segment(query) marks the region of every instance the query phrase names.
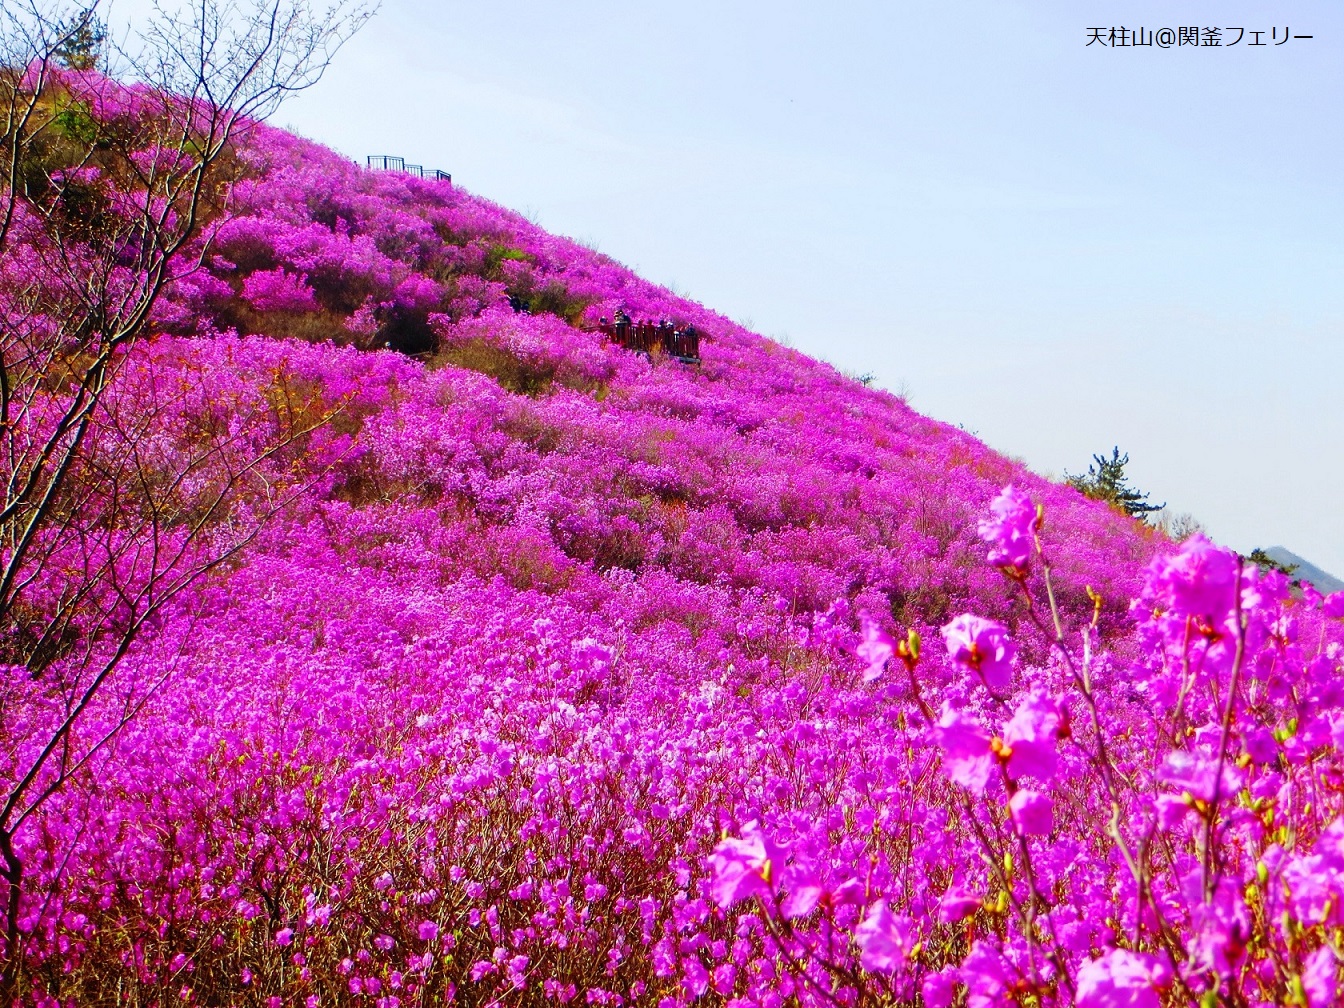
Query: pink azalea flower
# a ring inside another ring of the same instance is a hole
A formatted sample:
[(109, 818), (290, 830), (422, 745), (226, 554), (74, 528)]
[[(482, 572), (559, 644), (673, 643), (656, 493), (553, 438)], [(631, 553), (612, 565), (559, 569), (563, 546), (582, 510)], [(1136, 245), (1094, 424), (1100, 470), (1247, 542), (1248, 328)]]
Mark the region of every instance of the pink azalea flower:
[(1339, 888), (1338, 879), (1320, 854), (1299, 856), (1292, 858), (1283, 869), (1281, 877), (1289, 892), (1289, 904), (1297, 921), (1310, 927), (1323, 923)]
[(1325, 616), (1333, 618), (1339, 618), (1344, 617), (1344, 591), (1340, 591), (1325, 597), (1322, 604), (1322, 611)]
[(963, 614), (942, 628), (948, 652), (954, 661), (973, 670), (992, 691), (1003, 693), (1011, 687), (1012, 663), (1016, 653), (1016, 645), (1009, 637), (1007, 629), (1000, 624), (969, 614)]
[(725, 996), (730, 995), (733, 991), (737, 976), (737, 967), (731, 963), (725, 963), (715, 969), (712, 976), (712, 986), (715, 992)]
[(1185, 802), (1181, 796), (1161, 795), (1155, 800), (1154, 809), (1159, 829), (1169, 832), (1180, 826), (1192, 810), (1190, 805)]
[(829, 896), (829, 902), (834, 906), (849, 905), (861, 906), (865, 901), (864, 885), (858, 878), (850, 878), (831, 889)]
[(803, 866), (792, 865), (785, 873), (782, 887), (788, 892), (782, 903), (781, 911), (788, 920), (805, 916), (816, 907), (824, 893), (824, 889), (814, 872)]
[(956, 966), (952, 966), (926, 976), (921, 987), (925, 1008), (950, 1008), (953, 1002), (959, 971)]
[(1222, 622), (1234, 605), (1234, 593), (1240, 561), (1235, 553), (1217, 546), (1201, 534), (1197, 533), (1184, 542), (1176, 553), (1155, 559), (1149, 567), (1147, 594), (1162, 608), (1179, 617), (1196, 617), (1215, 625)]
[(1053, 829), (1053, 803), (1050, 798), (1035, 791), (1023, 789), (1016, 792), (1009, 801), (1009, 809), (1015, 831), (1021, 836), (1048, 835)]
[(1028, 567), (1034, 544), (1034, 535), (1038, 520), (1036, 507), (1028, 496), (1008, 485), (990, 505), (992, 517), (980, 520), (978, 528), (979, 535), (991, 548), (986, 561), (994, 566), (1009, 567), (1022, 571)]
[(960, 969), (961, 980), (967, 985), (967, 1008), (999, 1008), (1008, 1000), (1005, 996), (1008, 986), (1015, 978), (1010, 971), (1010, 967), (998, 950), (983, 940), (976, 940)]
[(683, 960), (683, 987), (692, 998), (699, 998), (708, 990), (710, 979), (710, 975), (698, 958), (691, 957)]
[(943, 766), (950, 778), (978, 795), (984, 792), (994, 768), (996, 758), (991, 749), (989, 737), (974, 718), (953, 709), (946, 701), (936, 729), (938, 742), (944, 753)]
[(1314, 847), (1314, 851), (1323, 857), (1328, 864), (1336, 871), (1344, 871), (1344, 819), (1335, 819), (1319, 836)]
[(1160, 1008), (1161, 1001), (1159, 992), (1169, 986), (1171, 981), (1170, 968), (1155, 956), (1121, 949), (1112, 949), (1100, 958), (1086, 963), (1079, 970), (1077, 980), (1077, 1008)]
[(1243, 731), (1243, 745), (1246, 752), (1255, 763), (1262, 765), (1274, 763), (1278, 758), (1280, 747), (1272, 732), (1262, 727), (1253, 726)]
[[(1216, 760), (1212, 756), (1176, 750), (1168, 755), (1159, 776), (1163, 783), (1180, 792), (1188, 792), (1192, 797), (1205, 801), (1213, 801), (1217, 790), (1219, 800), (1226, 800), (1240, 791), (1245, 777), (1230, 761), (1223, 764), (1220, 776)], [(1221, 785), (1217, 785), (1221, 775)]]
[(954, 923), (972, 914), (980, 907), (982, 900), (968, 891), (963, 885), (955, 884), (947, 888), (940, 901), (938, 916), (941, 923)]
[(438, 936), (438, 926), (435, 922), (428, 920), (421, 922), (418, 928), (418, 936), (421, 941), (432, 941)]
[(1052, 778), (1056, 769), (1055, 739), (1060, 725), (1060, 709), (1055, 700), (1040, 692), (1036, 692), (1020, 701), (1012, 719), (1004, 726), (1003, 739), (1009, 748), (1008, 775), (1015, 780), (1022, 776), (1032, 776), (1044, 782)]
[(862, 677), (864, 682), (870, 682), (881, 676), (887, 663), (894, 653), (894, 643), (888, 634), (865, 612), (860, 612), (863, 639), (856, 648), (856, 655), (868, 665)]
[(770, 840), (761, 830), (757, 821), (753, 820), (743, 826), (741, 839), (727, 838), (721, 841), (708, 860), (712, 876), (709, 887), (710, 895), (720, 907), (725, 909), (740, 900), (754, 895), (770, 893), (784, 868), (786, 856), (786, 849)]
[(1328, 944), (1317, 950), (1308, 957), (1302, 975), (1302, 982), (1310, 1008), (1333, 1008), (1340, 1003), (1340, 988), (1338, 980), (1338, 963), (1335, 952)]
[(479, 960), (472, 964), (469, 974), (470, 978), (473, 982), (477, 982), (486, 976), (495, 973), (498, 969), (497, 964), (490, 960)]
[(909, 918), (892, 914), (885, 900), (875, 903), (864, 920), (854, 931), (854, 937), (861, 950), (861, 964), (865, 970), (886, 973), (893, 972), (904, 964), (914, 943)]

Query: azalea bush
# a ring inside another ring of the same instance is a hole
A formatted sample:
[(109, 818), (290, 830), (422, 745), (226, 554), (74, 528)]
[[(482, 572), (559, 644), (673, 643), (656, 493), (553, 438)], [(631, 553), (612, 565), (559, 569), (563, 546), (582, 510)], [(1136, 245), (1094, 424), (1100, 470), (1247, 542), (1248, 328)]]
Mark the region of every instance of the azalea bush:
[[(920, 695), (918, 636), (896, 643), (871, 620), (857, 653), (870, 664), (864, 679), (879, 681), (894, 663), (910, 672), (911, 695), (891, 705), (886, 761), (864, 796), (873, 829), (860, 850), (838, 844), (834, 825), (752, 819), (710, 856), (708, 897), (745, 940), (741, 954), (714, 974), (725, 987), (743, 966), (760, 1002), (774, 1001), (781, 966), (800, 1001), (854, 1004), (922, 1001), (923, 1005), (1075, 1004), (1085, 1008), (1203, 1004), (1329, 1006), (1339, 1001), (1344, 850), (1341, 750), (1344, 739), (1344, 594), (1292, 593), (1287, 580), (1197, 536), (1152, 563), (1133, 608), (1137, 629), (1125, 656), (1099, 649), (1095, 622), (1071, 628), (1060, 618), (1042, 535), (1042, 512), (1009, 486), (978, 528), (990, 547), (987, 558), (1021, 594), (1030, 624), (1053, 645), (1046, 662), (1019, 667), (1013, 638), (1002, 624), (966, 613), (941, 628), (946, 649), (960, 676), (935, 717)], [(914, 780), (936, 785), (911, 793)]]
[[(200, 547), (229, 560), (157, 610), (73, 729), (49, 795), (13, 833), (24, 886), (5, 956), (30, 1004), (426, 1005), (431, 1004), (1039, 1004), (1332, 1003), (1337, 972), (1340, 601), (1301, 593), (1198, 537), (1180, 543), (995, 454), (970, 436), (643, 280), (609, 259), (447, 183), (363, 170), (314, 144), (260, 125), (248, 130), (218, 214), (190, 250), (202, 267), (173, 278), (152, 308), (152, 335), (123, 352), (81, 487), (128, 469), (172, 503), (152, 535), (116, 556), (150, 555), (190, 518), (199, 487), (228, 488)], [(0, 780), (10, 788), (62, 714), (58, 685), (78, 671), (56, 647), (37, 676), (22, 662), (0, 668)], [(699, 330), (702, 365), (629, 353), (582, 327), (618, 310)], [(18, 303), (43, 264), (35, 219), (0, 258), (0, 307)], [(65, 610), (64, 560), (25, 585), (36, 614)], [(106, 530), (92, 510), (70, 550), (102, 548)], [(163, 462), (206, 456), (179, 485)], [(113, 591), (98, 597), (108, 620), (123, 612)], [(99, 79), (99, 101), (115, 107), (118, 89)]]

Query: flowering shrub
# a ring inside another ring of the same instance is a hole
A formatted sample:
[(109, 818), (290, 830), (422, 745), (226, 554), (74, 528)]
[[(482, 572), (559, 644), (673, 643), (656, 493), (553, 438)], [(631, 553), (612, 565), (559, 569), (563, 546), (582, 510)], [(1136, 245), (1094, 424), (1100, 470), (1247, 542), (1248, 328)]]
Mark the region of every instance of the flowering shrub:
[[(989, 557), (1020, 590), (1031, 625), (1052, 642), (1046, 662), (1014, 670), (1006, 627), (968, 614), (944, 627), (950, 656), (962, 673), (936, 723), (908, 702), (891, 704), (884, 760), (857, 802), (872, 825), (859, 847), (833, 824), (780, 815), (773, 829), (754, 818), (707, 859), (708, 892), (744, 941), (746, 962), (784, 962), (791, 991), (805, 1002), (850, 1004), (921, 997), (923, 1005), (1075, 1004), (1084, 1008), (1170, 1004), (1331, 1005), (1338, 1004), (1344, 819), (1339, 783), (1344, 737), (1342, 593), (1325, 600), (1311, 592), (1295, 601), (1286, 582), (1197, 535), (1149, 566), (1136, 609), (1135, 650), (1122, 660), (1097, 650), (1096, 623), (1068, 629), (1059, 617), (1037, 511), (1009, 486), (980, 525)], [(779, 977), (771, 973), (755, 999), (776, 1000)], [(911, 791), (911, 783), (939, 777), (955, 786)], [(1033, 543), (1031, 552), (1003, 549), (1021, 535)]]
[(253, 307), (262, 311), (305, 311), (316, 310), (318, 306), (312, 291), (306, 284), (303, 277), (290, 274), (281, 270), (253, 272), (244, 280), (242, 293), (245, 300)]
[[(211, 534), (244, 544), (227, 570), (183, 595), (137, 640), (71, 742), (90, 757), (16, 835), (26, 880), (15, 956), (34, 1004), (508, 1004), (1021, 1004), (1334, 1003), (1344, 828), (1338, 825), (1341, 599), (1303, 596), (1198, 537), (1181, 545), (1025, 471), (967, 436), (634, 276), (614, 262), (448, 184), (364, 171), (301, 139), (258, 126), (204, 269), (177, 279), (155, 309), (156, 337), (129, 353), (94, 458), (162, 480), (156, 457), (211, 446), (178, 495), (184, 522), (195, 492), (277, 431), (307, 431), (255, 466)], [(0, 683), (0, 776), (8, 783), (56, 712), (47, 688), (70, 666), (58, 652), (42, 678), (5, 665)], [(573, 324), (620, 310), (699, 329), (702, 366), (627, 353)], [(43, 256), (36, 220), (0, 262), (0, 309), (12, 314)], [(67, 597), (58, 562), (32, 590), (51, 607)], [(116, 113), (117, 91), (101, 87), (96, 111)], [(90, 747), (134, 711), (109, 745)]]

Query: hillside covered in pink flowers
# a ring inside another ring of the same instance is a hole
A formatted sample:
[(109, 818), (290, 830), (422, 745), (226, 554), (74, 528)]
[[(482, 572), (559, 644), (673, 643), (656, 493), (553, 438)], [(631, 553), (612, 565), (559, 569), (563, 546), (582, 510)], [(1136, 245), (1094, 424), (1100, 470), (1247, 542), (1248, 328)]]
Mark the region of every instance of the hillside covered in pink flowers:
[[(363, 170), (308, 140), (260, 127), (236, 153), (239, 179), (219, 201), (205, 267), (174, 278), (107, 391), (89, 471), (183, 472), (180, 521), (229, 543), (228, 559), (156, 612), (76, 725), (66, 777), (15, 832), (26, 879), (18, 924), (25, 998), (46, 1005), (765, 1005), (1335, 1004), (1344, 907), (1344, 691), (1339, 687), (1344, 600), (1304, 594), (1198, 537), (1181, 545), (990, 450), (971, 436), (640, 278), (608, 258), (447, 183)], [(0, 688), (0, 777), (18, 780), (59, 716), (60, 648), (38, 674), (15, 664)], [(698, 331), (701, 363), (630, 352), (590, 327), (621, 312)], [(11, 313), (50, 258), (40, 218), (29, 217), (0, 262), (0, 308)], [(34, 613), (59, 611), (77, 551), (113, 535), (96, 522), (90, 535), (53, 550), (29, 594)], [(221, 468), (247, 489), (205, 516), (195, 504)], [(117, 552), (128, 585), (143, 557)], [(100, 605), (115, 619), (118, 587)]]

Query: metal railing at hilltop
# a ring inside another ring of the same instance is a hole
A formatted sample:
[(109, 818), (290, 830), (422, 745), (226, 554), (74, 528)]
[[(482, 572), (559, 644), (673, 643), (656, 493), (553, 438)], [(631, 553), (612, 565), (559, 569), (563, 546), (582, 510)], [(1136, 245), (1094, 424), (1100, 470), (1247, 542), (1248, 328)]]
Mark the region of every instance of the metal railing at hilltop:
[(401, 157), (379, 155), (367, 157), (367, 168), (373, 170), (402, 172), (430, 180), (452, 182), (450, 173), (435, 169), (427, 169), (417, 164), (409, 164)]

